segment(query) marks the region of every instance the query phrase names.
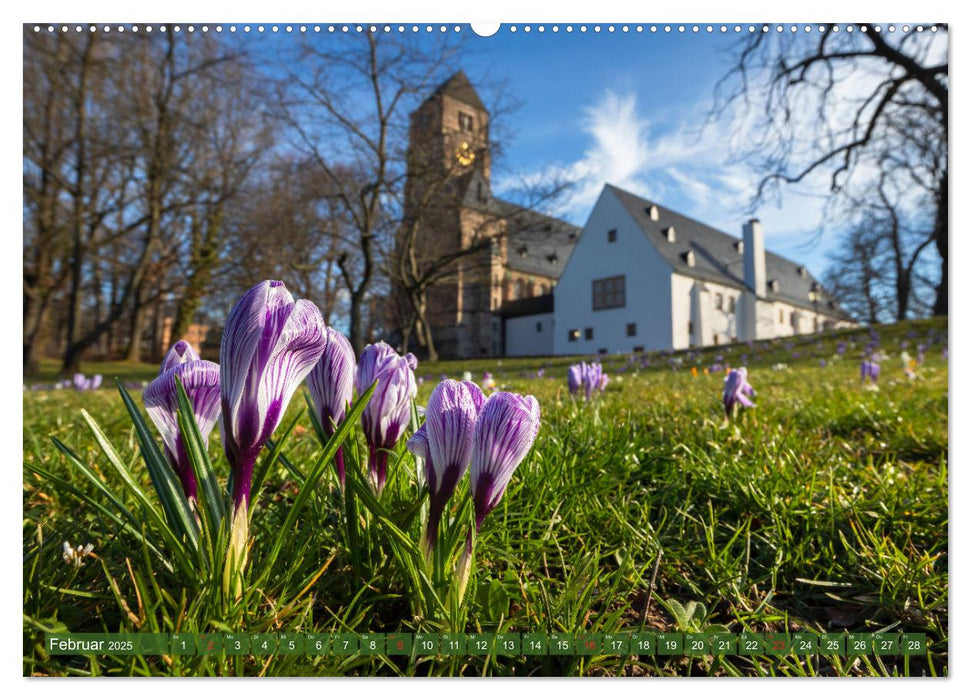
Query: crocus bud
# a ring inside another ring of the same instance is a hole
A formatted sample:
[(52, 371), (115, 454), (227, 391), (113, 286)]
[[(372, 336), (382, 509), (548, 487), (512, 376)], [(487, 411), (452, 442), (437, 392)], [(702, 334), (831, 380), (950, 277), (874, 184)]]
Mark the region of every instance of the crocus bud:
[(386, 481), (388, 460), (388, 451), (394, 448), (411, 417), (410, 405), (417, 392), (417, 384), (413, 370), (417, 367), (417, 359), (410, 353), (402, 357), (383, 341), (367, 346), (361, 354), (355, 381), (357, 391), (360, 396), (377, 380), (378, 384), (361, 417), (363, 430), (369, 447), (369, 470), (378, 495), (382, 491)]
[[(333, 435), (338, 424), (344, 419), (347, 408), (353, 397), (354, 383), (356, 368), (356, 359), (349, 341), (343, 334), (329, 326), (325, 331), (325, 347), (320, 359), (308, 376), (308, 383), (310, 394), (322, 427), (327, 435)], [(341, 485), (345, 484), (345, 467), (342, 445), (335, 454), (335, 464)]]
[(876, 386), (880, 371), (880, 366), (876, 361), (864, 360), (861, 364), (860, 371), (861, 379), (865, 384), (868, 380), (872, 385)]
[(470, 484), (475, 514), (475, 530), (479, 530), (484, 519), (498, 504), (514, 472), (529, 452), (538, 433), (540, 422), (540, 411), (538, 401), (532, 396), (524, 396), (507, 392), (497, 392), (486, 400), (475, 426), (471, 459)]
[(734, 369), (729, 372), (725, 379), (722, 398), (726, 414), (726, 419), (732, 418), (738, 404), (747, 407), (752, 407), (756, 405), (748, 398), (756, 395), (755, 391), (747, 381), (747, 369), (743, 367), (738, 369)]
[(434, 546), (442, 514), (459, 481), (464, 474), (470, 461), (474, 431), (479, 409), (484, 404), (484, 397), (480, 389), (471, 382), (459, 382), (449, 379), (442, 382), (433, 390), (426, 409), (425, 420), (420, 429), (408, 442), (408, 449), (415, 455), (424, 459), (426, 477), (430, 498), (428, 523), (426, 528), (425, 551), (427, 558)]
[(582, 365), (580, 364), (570, 365), (567, 375), (568, 390), (571, 395), (576, 395), (582, 383)]
[(308, 300), (295, 301), (281, 281), (265, 281), (248, 290), (230, 312), (223, 334), (220, 349), (222, 416), (225, 451), (232, 470), (234, 509), (248, 508), (253, 468), (259, 453), (278, 425), (294, 392), (319, 360), (324, 348), (325, 326), (318, 308)]
[(218, 365), (208, 361), (195, 360), (171, 366), (157, 377), (144, 391), (143, 399), (146, 409), (162, 438), (167, 460), (179, 478), (189, 503), (194, 505), (197, 498), (197, 484), (177, 420), (178, 400), (176, 377), (181, 380), (190, 404), (204, 444), (208, 446), (209, 436), (220, 414), (220, 374)]
[(199, 355), (186, 340), (178, 340), (171, 348), (164, 358), (160, 368), (160, 375), (166, 371), (178, 365), (200, 359)]

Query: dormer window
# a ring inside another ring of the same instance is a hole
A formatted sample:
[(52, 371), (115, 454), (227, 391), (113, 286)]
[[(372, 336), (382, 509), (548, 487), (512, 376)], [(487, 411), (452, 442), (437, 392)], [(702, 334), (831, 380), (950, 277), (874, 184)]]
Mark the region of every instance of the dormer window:
[(743, 240), (737, 240), (734, 244), (735, 251), (740, 255), (744, 253), (744, 244)]
[(651, 205), (645, 208), (645, 212), (649, 217), (653, 221), (659, 221), (659, 208), (655, 205)]
[(546, 257), (548, 261), (551, 265), (555, 265), (558, 264), (558, 257), (557, 253), (553, 253), (546, 256)]
[(607, 237), (608, 243), (616, 242), (617, 238), (617, 229), (610, 229), (607, 233)]
[(778, 279), (774, 279), (769, 281), (768, 285), (770, 290), (774, 293), (778, 293), (780, 287)]
[(806, 267), (802, 265), (801, 265), (797, 267), (797, 271), (800, 276), (800, 277), (804, 279), (808, 277), (808, 271)]
[(517, 252), (518, 252), (521, 258), (526, 258), (528, 254), (528, 247), (525, 245), (523, 245), (518, 248)]
[(668, 242), (671, 243), (675, 242), (676, 238), (675, 228), (672, 225), (664, 229), (664, 234)]
[(570, 241), (575, 241), (577, 237), (576, 233), (571, 231), (568, 236)]
[(689, 250), (690, 251), (685, 252), (682, 256), (687, 266), (692, 268), (695, 267), (695, 256), (693, 251)]

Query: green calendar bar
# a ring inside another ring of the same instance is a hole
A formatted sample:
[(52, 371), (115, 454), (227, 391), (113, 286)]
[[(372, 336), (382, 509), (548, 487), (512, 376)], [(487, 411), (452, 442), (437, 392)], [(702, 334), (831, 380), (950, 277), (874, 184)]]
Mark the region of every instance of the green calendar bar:
[(791, 649), (794, 654), (799, 655), (811, 655), (819, 652), (819, 635), (812, 633), (807, 633), (799, 632), (792, 635), (792, 644)]
[(906, 633), (901, 635), (900, 643), (901, 645), (901, 654), (905, 656), (916, 655), (924, 655), (927, 651), (927, 643), (926, 634), (920, 633), (908, 634)]
[(517, 633), (502, 633), (496, 635), (495, 642), (495, 649), (497, 654), (505, 656), (519, 656), (522, 652), (522, 642), (521, 635)]
[(328, 633), (314, 633), (304, 635), (304, 655), (326, 655), (331, 653), (331, 639), (332, 635)]
[(401, 656), (410, 656), (413, 648), (413, 635), (406, 633), (390, 633), (386, 635), (386, 653), (390, 656), (396, 655)]
[(466, 642), (466, 647), (468, 655), (473, 656), (485, 656), (490, 655), (494, 652), (495, 635), (486, 633), (475, 633), (467, 635)]
[(420, 655), (430, 655), (439, 653), (439, 639), (437, 634), (418, 633), (414, 635), (413, 645), (416, 653)]
[(278, 654), (294, 656), (435, 656), (616, 656), (686, 656), (690, 657), (741, 656), (804, 656), (813, 655), (850, 657), (871, 656), (910, 656), (927, 654), (928, 636), (923, 633), (782, 633), (691, 633), (644, 631), (622, 631), (612, 633), (590, 632), (564, 633), (445, 633), (283, 633), (279, 634), (235, 633), (141, 633), (121, 634), (71, 633), (46, 635), (45, 646), (49, 655), (162, 656), (268, 656)]

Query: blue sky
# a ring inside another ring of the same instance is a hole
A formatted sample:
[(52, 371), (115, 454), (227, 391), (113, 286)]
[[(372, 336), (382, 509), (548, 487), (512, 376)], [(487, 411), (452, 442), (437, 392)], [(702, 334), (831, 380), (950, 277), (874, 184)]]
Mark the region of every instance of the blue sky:
[[(739, 36), (732, 34), (642, 32), (557, 32), (510, 32), (507, 24), (493, 37), (474, 37), (461, 66), (474, 82), (489, 84), (503, 79), (521, 105), (511, 119), (512, 134), (492, 179), (499, 192), (524, 178), (559, 176), (576, 182), (558, 214), (582, 226), (603, 184), (608, 181), (733, 234), (740, 235), (742, 221), (751, 216), (750, 201), (757, 175), (734, 156), (730, 142), (736, 125), (726, 121), (707, 123), (715, 83), (728, 71)], [(761, 205), (754, 213), (764, 222), (769, 248), (808, 265), (819, 276), (826, 264), (825, 250), (835, 242), (837, 231), (822, 224), (823, 194), (803, 186), (786, 194), (781, 201)], [(482, 97), (489, 104), (487, 88)]]
[[(823, 219), (828, 180), (825, 172), (810, 182), (786, 188), (781, 198), (752, 209), (752, 195), (760, 175), (739, 159), (732, 142), (738, 143), (738, 116), (709, 121), (715, 84), (730, 69), (741, 37), (733, 32), (650, 31), (650, 24), (642, 31), (600, 31), (564, 31), (524, 32), (524, 25), (505, 25), (492, 37), (479, 37), (462, 24), (466, 46), (452, 68), (465, 70), (488, 107), (511, 96), (520, 107), (504, 119), (503, 158), (494, 161), (493, 188), (502, 197), (525, 181), (569, 180), (575, 185), (553, 213), (582, 226), (604, 184), (609, 182), (735, 235), (740, 235), (742, 222), (755, 215), (763, 221), (768, 249), (804, 264), (819, 278), (826, 266), (826, 252), (838, 242), (839, 224)], [(351, 24), (349, 33), (322, 31), (307, 38), (327, 49), (360, 41)], [(248, 36), (239, 38), (288, 51), (297, 47), (292, 35)], [(866, 94), (858, 77), (850, 76), (841, 87), (850, 95)], [(438, 42), (442, 34), (414, 34), (420, 41)], [(797, 34), (795, 40), (815, 40), (814, 36)], [(497, 95), (500, 84), (510, 95)]]

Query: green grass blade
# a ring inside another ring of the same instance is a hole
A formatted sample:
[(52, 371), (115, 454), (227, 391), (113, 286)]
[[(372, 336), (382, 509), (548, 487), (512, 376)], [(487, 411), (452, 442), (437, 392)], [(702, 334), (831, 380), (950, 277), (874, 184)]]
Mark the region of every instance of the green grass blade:
[(288, 539), (300, 513), (313, 494), (317, 483), (335, 455), (338, 448), (348, 436), (360, 418), (377, 385), (376, 381), (357, 401), (351, 408), (333, 436), (328, 442), (321, 456), (309, 473), (306, 480), (278, 532), (266, 561), (264, 570), (259, 580), (263, 581), (267, 578), (284, 544)]
[(201, 494), (208, 517), (211, 535), (217, 531), (227, 512), (224, 495), (218, 484), (189, 399), (180, 378), (175, 376), (179, 409), (178, 417), (180, 433), (198, 483), (201, 489)]
[(166, 518), (175, 532), (186, 539), (195, 554), (200, 555), (198, 525), (182, 489), (181, 483), (158, 448), (152, 433), (134, 402), (121, 382), (117, 382), (118, 388), (136, 430), (136, 435), (145, 463), (161, 504), (166, 514)]
[(271, 446), (270, 451), (261, 463), (254, 477), (251, 492), (251, 502), (255, 502), (265, 480), (269, 472), (281, 454), (284, 445), (297, 424), (302, 415), (302, 409), (294, 417), (287, 426), (278, 440), (270, 442)]

